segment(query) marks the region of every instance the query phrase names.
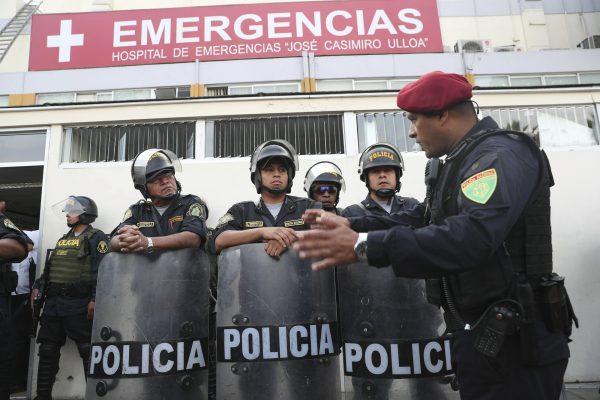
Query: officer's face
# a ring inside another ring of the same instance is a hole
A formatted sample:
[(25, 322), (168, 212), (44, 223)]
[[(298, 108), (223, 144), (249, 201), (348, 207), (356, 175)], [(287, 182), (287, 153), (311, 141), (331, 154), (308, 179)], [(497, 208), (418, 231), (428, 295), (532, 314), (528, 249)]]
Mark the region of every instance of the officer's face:
[(68, 226), (69, 225), (74, 225), (78, 223), (79, 221), (79, 215), (70, 214), (66, 214), (66, 218)]
[(328, 209), (335, 207), (335, 202), (338, 192), (338, 187), (330, 182), (314, 182), (311, 188), (312, 199), (317, 202), (322, 202), (323, 208)]
[(277, 160), (273, 160), (265, 165), (260, 171), (261, 175), (262, 183), (266, 188), (273, 190), (279, 190), (287, 188), (288, 176), (287, 170), (283, 162)]
[(368, 170), (369, 186), (371, 190), (388, 189), (395, 189), (396, 185), (396, 172), (394, 168), (390, 167), (377, 167)]
[(151, 198), (162, 197), (168, 197), (174, 195), (177, 191), (176, 180), (174, 176), (171, 172), (166, 172), (159, 175), (151, 180), (147, 182), (147, 189), (149, 194)]
[(448, 135), (443, 132), (440, 115), (428, 115), (416, 113), (407, 113), (406, 117), (412, 122), (409, 136), (414, 139), (415, 139), (425, 153), (426, 157), (430, 158), (443, 156), (448, 150)]

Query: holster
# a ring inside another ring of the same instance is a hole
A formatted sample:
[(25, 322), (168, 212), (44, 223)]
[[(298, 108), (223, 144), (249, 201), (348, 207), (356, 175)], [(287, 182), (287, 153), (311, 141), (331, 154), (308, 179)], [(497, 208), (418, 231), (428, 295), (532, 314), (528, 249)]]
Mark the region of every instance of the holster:
[(18, 276), (17, 272), (10, 270), (6, 270), (1, 272), (0, 273), (0, 294), (4, 294), (8, 295), (13, 292), (17, 288), (18, 282)]

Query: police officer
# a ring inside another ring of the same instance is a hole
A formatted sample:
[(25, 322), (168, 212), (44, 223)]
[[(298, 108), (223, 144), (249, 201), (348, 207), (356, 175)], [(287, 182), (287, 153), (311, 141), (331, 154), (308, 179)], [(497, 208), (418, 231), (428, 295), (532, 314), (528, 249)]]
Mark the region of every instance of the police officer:
[(37, 280), (33, 286), (31, 303), (40, 296), (40, 284), (45, 282), (46, 299), (41, 320), (41, 326), (36, 340), (40, 344), (37, 383), (37, 399), (42, 400), (51, 399), (52, 390), (56, 375), (59, 369), (60, 350), (68, 337), (74, 341), (82, 359), (86, 376), (89, 359), (91, 333), (95, 304), (96, 279), (100, 262), (109, 250), (107, 235), (92, 226), (98, 215), (97, 206), (92, 199), (82, 196), (71, 196), (55, 206), (65, 213), (69, 231), (58, 240), (41, 278)]
[(411, 209), (419, 203), (416, 199), (395, 195), (400, 191), (404, 165), (402, 157), (398, 150), (393, 145), (386, 143), (377, 143), (366, 148), (361, 155), (358, 170), (361, 181), (364, 181), (369, 192), (366, 198), (360, 203), (347, 207), (342, 215), (346, 217), (356, 217), (368, 215), (387, 215)]
[[(452, 358), (460, 387), (461, 399), (558, 399), (569, 355), (567, 341), (572, 321), (576, 321), (561, 278), (552, 273), (552, 256), (550, 218), (550, 187), (553, 183), (549, 165), (544, 155), (530, 138), (521, 133), (503, 131), (490, 116), (479, 121), (471, 101), (472, 91), (470, 84), (461, 75), (431, 72), (399, 91), (397, 102), (412, 123), (411, 136), (420, 144), (430, 161), (427, 176), (429, 197), (426, 203), (408, 212), (385, 217), (373, 217), (344, 220), (325, 214), (316, 218), (325, 229), (303, 233), (295, 246), (301, 257), (320, 258), (312, 267), (318, 269), (363, 259), (376, 268), (391, 264), (397, 276), (432, 278), (428, 283), (428, 298), (444, 308), (446, 320), (453, 334)], [(443, 167), (437, 158), (447, 154)]]
[(306, 172), (304, 183), (304, 189), (310, 199), (322, 204), (323, 209), (341, 216), (343, 209), (336, 207), (340, 199), (340, 192), (345, 190), (345, 182), (340, 169), (337, 165), (331, 162), (323, 161), (315, 164)]
[(291, 144), (284, 140), (271, 140), (261, 144), (255, 149), (250, 162), (250, 178), (261, 198), (256, 202), (248, 201), (234, 204), (224, 216), (220, 218), (213, 235), (214, 242), (211, 248), (217, 253), (226, 248), (243, 244), (265, 242), (265, 250), (271, 257), (277, 257), (289, 248), (296, 239), (295, 231), (309, 228), (302, 219), (303, 212), (312, 206), (313, 202), (309, 199), (289, 196), (295, 174), (299, 167), (298, 158), (295, 150)]
[(199, 247), (206, 241), (207, 231), (205, 222), (208, 215), (208, 209), (204, 202), (198, 197), (194, 195), (181, 195), (181, 185), (175, 176), (176, 171), (181, 171), (181, 165), (176, 155), (172, 151), (161, 149), (150, 149), (142, 152), (133, 160), (131, 173), (135, 188), (140, 191), (145, 200), (141, 200), (129, 207), (125, 213), (123, 221), (112, 231), (111, 247), (113, 251), (120, 251), (124, 253), (134, 253), (143, 252), (151, 254), (159, 250), (168, 250)]
[(0, 319), (0, 400), (8, 400), (10, 396), (10, 385), (11, 369), (13, 353), (13, 335), (11, 331), (9, 317), (9, 297), (12, 291), (16, 288), (18, 279), (17, 274), (11, 270), (11, 263), (23, 260), (32, 246), (30, 239), (3, 214), (4, 203), (0, 201)]

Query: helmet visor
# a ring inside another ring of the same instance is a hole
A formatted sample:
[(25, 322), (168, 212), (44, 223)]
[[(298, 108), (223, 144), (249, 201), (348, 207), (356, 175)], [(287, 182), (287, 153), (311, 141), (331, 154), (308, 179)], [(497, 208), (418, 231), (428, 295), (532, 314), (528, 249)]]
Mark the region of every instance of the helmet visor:
[(78, 216), (86, 212), (85, 206), (80, 203), (74, 196), (69, 196), (69, 197), (55, 204), (51, 207), (54, 213), (60, 217), (64, 217), (65, 215), (73, 217)]
[(161, 172), (171, 169), (173, 173), (182, 172), (181, 164), (177, 156), (172, 151), (163, 149), (148, 149), (138, 155), (133, 163), (132, 170), (132, 175), (135, 185), (145, 186), (147, 184), (148, 178), (153, 178)]

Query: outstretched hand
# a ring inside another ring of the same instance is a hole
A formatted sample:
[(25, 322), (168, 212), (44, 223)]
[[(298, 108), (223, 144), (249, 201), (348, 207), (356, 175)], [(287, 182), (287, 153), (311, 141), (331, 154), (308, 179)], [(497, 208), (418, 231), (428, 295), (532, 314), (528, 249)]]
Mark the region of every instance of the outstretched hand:
[(307, 213), (312, 214), (316, 211), (320, 211), (320, 215), (314, 217), (314, 221), (318, 228), (307, 231), (296, 232), (298, 237), (298, 241), (294, 243), (293, 248), (299, 252), (300, 259), (315, 259), (320, 261), (315, 261), (312, 265), (312, 270), (319, 270), (332, 267), (336, 265), (346, 264), (354, 262), (358, 259), (354, 250), (354, 246), (358, 237), (358, 233), (350, 229), (348, 220), (330, 213), (324, 212), (321, 210), (306, 210), (304, 217), (313, 217)]

